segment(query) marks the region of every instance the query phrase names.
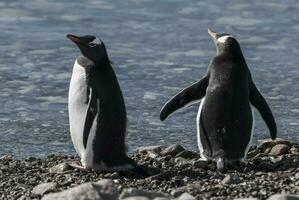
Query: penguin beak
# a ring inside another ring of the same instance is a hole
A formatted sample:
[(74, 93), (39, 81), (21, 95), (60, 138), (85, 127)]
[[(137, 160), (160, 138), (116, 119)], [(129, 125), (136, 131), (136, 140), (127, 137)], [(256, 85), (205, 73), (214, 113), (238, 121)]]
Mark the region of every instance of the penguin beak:
[(74, 43), (78, 45), (83, 44), (83, 42), (80, 37), (70, 34), (68, 34), (67, 37), (69, 39), (74, 42)]
[(217, 33), (213, 31), (210, 29), (208, 29), (208, 33), (213, 40), (215, 41), (217, 38)]

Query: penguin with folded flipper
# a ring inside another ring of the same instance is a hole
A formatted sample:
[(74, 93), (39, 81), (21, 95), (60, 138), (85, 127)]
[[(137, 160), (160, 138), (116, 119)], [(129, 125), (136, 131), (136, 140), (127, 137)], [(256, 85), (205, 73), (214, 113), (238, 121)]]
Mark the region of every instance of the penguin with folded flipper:
[(76, 167), (83, 170), (87, 170), (92, 169), (96, 171), (130, 171), (145, 176), (147, 175), (147, 171), (138, 165), (126, 155), (125, 137), (126, 133), (127, 117), (124, 99), (116, 76), (109, 59), (104, 43), (96, 37), (88, 35), (80, 37), (73, 35), (66, 36), (79, 47), (81, 54), (76, 60), (74, 65), (70, 83), (68, 105), (71, 137), (76, 151), (81, 159), (82, 166), (74, 165)]
[(211, 36), (217, 49), (217, 54), (212, 60), (208, 68), (207, 74), (199, 81), (184, 89), (167, 102), (163, 107), (160, 113), (160, 119), (163, 121), (172, 113), (179, 109), (200, 101), (199, 111), (197, 117), (197, 133), (199, 150), (202, 158), (208, 160), (213, 160), (217, 162), (217, 168), (221, 170), (225, 169), (228, 164), (237, 163), (245, 159), (250, 146), (254, 127), (254, 114), (252, 106), (258, 110), (266, 124), (270, 132), (271, 138), (275, 140), (277, 133), (276, 123), (272, 113), (266, 101), (258, 90), (253, 81), (248, 67), (237, 40), (232, 35), (223, 33), (218, 33), (208, 30), (209, 35)]

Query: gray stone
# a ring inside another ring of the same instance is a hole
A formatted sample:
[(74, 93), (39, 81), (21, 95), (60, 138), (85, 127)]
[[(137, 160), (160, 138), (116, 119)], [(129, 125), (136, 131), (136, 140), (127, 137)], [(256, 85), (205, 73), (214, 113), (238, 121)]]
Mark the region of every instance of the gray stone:
[(66, 199), (71, 200), (118, 200), (118, 191), (116, 187), (115, 186), (113, 181), (108, 179), (104, 179), (94, 183), (91, 182), (82, 184), (78, 186), (56, 193), (51, 193), (46, 195), (41, 199), (44, 200), (62, 200)]
[(271, 196), (267, 199), (270, 200), (299, 200), (299, 195), (285, 194), (276, 194)]
[(173, 145), (171, 145), (165, 149), (161, 152), (161, 155), (164, 156), (168, 155), (175, 156), (179, 153), (185, 150), (181, 145), (175, 144)]
[(49, 169), (49, 173), (55, 174), (59, 174), (62, 173), (71, 169), (69, 165), (67, 164), (69, 163), (63, 163), (56, 165), (52, 167)]
[(206, 168), (208, 165), (208, 161), (199, 159), (200, 160), (196, 160), (192, 162), (193, 167), (198, 168)]
[(161, 197), (157, 197), (152, 200), (171, 200), (171, 198)]
[(147, 197), (139, 196), (133, 196), (135, 197), (130, 197), (122, 199), (123, 200), (152, 200), (148, 198)]
[(277, 156), (288, 153), (288, 152), (290, 148), (288, 145), (284, 144), (278, 144), (273, 147), (272, 148), (269, 154), (269, 155), (276, 156)]
[(128, 197), (141, 196), (146, 197), (152, 199), (158, 197), (167, 197), (169, 196), (165, 194), (165, 193), (153, 191), (147, 190), (138, 189), (134, 188), (127, 188), (123, 190), (120, 196), (120, 199), (123, 199)]
[(228, 175), (227, 174), (223, 180), (222, 179), (222, 184), (236, 184), (240, 183), (240, 179), (237, 175), (229, 174)]
[(176, 198), (180, 196), (184, 193), (184, 191), (177, 189), (173, 189), (175, 190), (172, 190), (170, 194), (174, 197)]
[(153, 152), (158, 154), (167, 147), (160, 145), (156, 145), (154, 146), (149, 146), (136, 148), (138, 149), (136, 150), (142, 153), (149, 152)]
[(185, 192), (186, 193), (184, 193), (177, 199), (180, 200), (196, 200), (194, 199), (196, 198), (191, 195)]
[(34, 187), (31, 192), (32, 194), (37, 195), (43, 196), (44, 194), (54, 191), (58, 185), (56, 182), (50, 182), (48, 183), (42, 183)]
[(237, 198), (233, 200), (259, 200), (256, 198), (251, 197), (247, 198)]

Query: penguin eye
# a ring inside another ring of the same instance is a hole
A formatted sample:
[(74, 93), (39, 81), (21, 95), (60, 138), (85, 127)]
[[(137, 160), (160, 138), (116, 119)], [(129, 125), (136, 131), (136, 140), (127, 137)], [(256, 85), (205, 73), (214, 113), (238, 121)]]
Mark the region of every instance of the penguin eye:
[(94, 43), (89, 43), (89, 47), (95, 47), (97, 45)]

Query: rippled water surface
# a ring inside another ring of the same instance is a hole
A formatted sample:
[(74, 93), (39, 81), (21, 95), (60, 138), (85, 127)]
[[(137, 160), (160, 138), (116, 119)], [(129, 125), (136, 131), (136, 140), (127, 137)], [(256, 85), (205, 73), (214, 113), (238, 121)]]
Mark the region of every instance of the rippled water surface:
[[(126, 102), (129, 120), (127, 141), (131, 150), (146, 145), (180, 143), (189, 149), (196, 150), (196, 126), (195, 121), (198, 104), (172, 116), (164, 122), (159, 121), (159, 109), (176, 92), (194, 82), (204, 75), (211, 58), (215, 53), (215, 48), (207, 33), (207, 27), (236, 35), (240, 43), (256, 84), (267, 99), (277, 120), (279, 136), (293, 140), (299, 140), (299, 88), (299, 2), (295, 0), (274, 1), (233, 1), (223, 0), (219, 1), (147, 0), (118, 0), (112, 1), (90, 0), (82, 1), (28, 0), (24, 1), (10, 0), (1, 0), (0, 5), (0, 105), (0, 155), (13, 154), (18, 157), (43, 156), (52, 153), (62, 153), (73, 154), (74, 150), (70, 140), (67, 105), (67, 95), (73, 62), (80, 51), (64, 36), (69, 33), (78, 34), (95, 34), (104, 41), (114, 65)], [(270, 137), (264, 123), (257, 112), (256, 130), (254, 136), (254, 141)]]

